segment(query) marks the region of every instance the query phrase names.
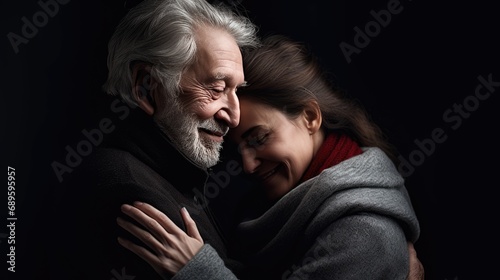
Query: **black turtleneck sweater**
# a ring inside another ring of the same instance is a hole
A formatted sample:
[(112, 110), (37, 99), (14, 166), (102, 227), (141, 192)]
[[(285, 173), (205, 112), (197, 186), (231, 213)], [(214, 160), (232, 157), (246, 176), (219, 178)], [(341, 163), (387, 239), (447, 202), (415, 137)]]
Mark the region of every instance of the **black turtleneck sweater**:
[(64, 194), (56, 202), (57, 225), (54, 230), (54, 239), (47, 242), (54, 242), (51, 274), (54, 279), (133, 279), (162, 279), (145, 261), (117, 243), (117, 237), (121, 236), (141, 244), (137, 239), (119, 227), (116, 222), (116, 217), (128, 218), (119, 211), (122, 204), (137, 201), (149, 203), (167, 215), (172, 221), (185, 230), (180, 211), (181, 207), (186, 207), (197, 225), (204, 242), (214, 248), (229, 268), (236, 269), (237, 264), (226, 258), (226, 249), (223, 241), (212, 220), (203, 191), (209, 172), (194, 165), (173, 147), (151, 117), (136, 109), (108, 135), (103, 143), (96, 148), (65, 180)]

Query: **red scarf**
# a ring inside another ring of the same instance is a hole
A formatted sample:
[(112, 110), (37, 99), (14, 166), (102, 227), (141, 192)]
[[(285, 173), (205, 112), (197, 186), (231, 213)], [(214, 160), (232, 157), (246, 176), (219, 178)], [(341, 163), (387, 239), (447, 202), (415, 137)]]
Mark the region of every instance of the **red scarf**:
[(352, 140), (348, 135), (331, 133), (327, 135), (325, 140), (317, 152), (311, 163), (300, 181), (303, 182), (311, 178), (320, 174), (325, 169), (335, 165), (345, 160), (362, 153), (361, 149), (356, 142)]

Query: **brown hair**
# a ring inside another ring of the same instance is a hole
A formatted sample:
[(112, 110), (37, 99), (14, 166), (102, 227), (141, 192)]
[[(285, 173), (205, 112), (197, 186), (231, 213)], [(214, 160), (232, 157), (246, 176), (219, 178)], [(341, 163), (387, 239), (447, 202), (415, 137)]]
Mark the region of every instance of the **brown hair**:
[(271, 106), (291, 117), (298, 116), (304, 109), (306, 104), (312, 100), (319, 104), (322, 115), (322, 128), (325, 132), (334, 131), (347, 134), (362, 147), (379, 147), (397, 164), (396, 149), (388, 142), (380, 127), (373, 122), (364, 108), (354, 99), (348, 97), (343, 91), (336, 87), (326, 75), (315, 56), (307, 49), (305, 45), (280, 35), (273, 35), (264, 39), (261, 47), (243, 52), (244, 72), (248, 85), (237, 90), (240, 98), (248, 98)]

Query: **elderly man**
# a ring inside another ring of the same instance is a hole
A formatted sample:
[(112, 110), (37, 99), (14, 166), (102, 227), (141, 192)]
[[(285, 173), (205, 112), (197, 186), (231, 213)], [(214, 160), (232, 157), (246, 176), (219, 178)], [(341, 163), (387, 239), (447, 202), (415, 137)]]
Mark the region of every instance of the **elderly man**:
[(236, 90), (245, 83), (240, 49), (259, 46), (255, 25), (245, 17), (241, 17), (222, 7), (217, 8), (202, 0), (167, 0), (163, 1), (145, 0), (131, 10), (120, 23), (110, 41), (108, 62), (109, 76), (104, 88), (109, 94), (116, 95), (133, 109), (106, 140), (66, 181), (68, 193), (61, 201), (58, 211), (67, 221), (60, 233), (52, 272), (55, 279), (170, 279), (168, 275), (160, 275), (147, 263), (118, 244), (117, 237), (125, 234), (115, 222), (122, 204), (139, 200), (153, 205), (172, 219), (174, 223), (185, 229), (180, 211), (183, 206), (191, 213), (205, 244), (190, 263), (182, 268), (174, 279), (235, 279), (240, 267), (239, 263), (228, 258), (224, 242), (201, 194), (209, 175), (209, 169), (218, 162), (222, 142), (227, 130), (239, 124), (239, 105)]
[[(117, 243), (119, 228), (115, 221), (121, 204), (139, 200), (145, 201), (157, 207), (179, 225), (184, 225), (179, 210), (184, 206), (191, 212), (207, 245), (197, 255), (201, 263), (208, 261), (223, 264), (213, 272), (216, 279), (223, 279), (229, 268), (237, 272), (237, 266), (227, 258), (225, 245), (202, 200), (203, 187), (209, 175), (208, 168), (218, 163), (223, 136), (239, 122), (239, 105), (235, 90), (245, 83), (240, 48), (257, 46), (256, 28), (249, 20), (223, 8), (216, 8), (203, 0), (183, 0), (151, 1), (147, 0), (132, 9), (120, 23), (109, 43), (109, 76), (104, 88), (109, 93), (118, 96), (131, 107), (135, 107), (109, 136), (107, 140), (82, 163), (65, 182), (67, 193), (58, 209), (68, 222), (63, 229), (63, 244), (55, 255), (58, 259), (52, 272), (65, 279), (117, 279), (118, 275), (138, 279), (162, 279), (150, 266)], [(200, 272), (194, 268), (191, 273), (186, 267), (184, 271), (187, 278), (194, 279)]]

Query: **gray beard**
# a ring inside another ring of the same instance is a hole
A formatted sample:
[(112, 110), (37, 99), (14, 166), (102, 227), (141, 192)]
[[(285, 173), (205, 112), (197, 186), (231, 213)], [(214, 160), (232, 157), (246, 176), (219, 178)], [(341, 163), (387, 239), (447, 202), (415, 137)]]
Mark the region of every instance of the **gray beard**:
[(180, 103), (177, 99), (165, 105), (163, 113), (155, 117), (155, 119), (161, 129), (170, 139), (175, 148), (196, 165), (203, 169), (207, 169), (217, 164), (219, 160), (222, 143), (204, 138), (200, 135), (199, 128), (205, 128), (227, 132), (227, 127), (216, 122), (214, 118), (201, 121), (193, 114), (185, 111)]

